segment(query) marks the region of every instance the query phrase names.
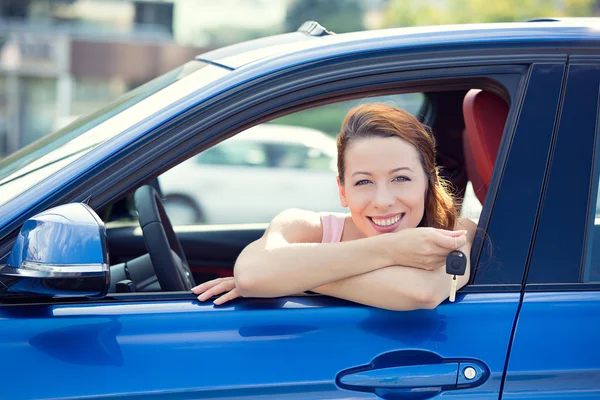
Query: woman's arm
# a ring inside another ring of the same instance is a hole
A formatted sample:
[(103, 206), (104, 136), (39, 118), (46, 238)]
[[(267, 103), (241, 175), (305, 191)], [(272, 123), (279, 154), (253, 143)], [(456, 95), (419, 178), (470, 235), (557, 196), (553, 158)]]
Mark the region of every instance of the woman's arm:
[[(426, 269), (436, 270), (442, 267), (446, 252), (454, 248), (455, 238), (442, 231), (428, 228), (420, 228), (339, 243), (321, 243), (322, 231), (320, 216), (316, 213), (294, 209), (285, 211), (275, 218), (261, 239), (252, 243), (244, 249), (237, 259), (234, 270), (236, 289), (244, 297), (275, 297), (289, 295), (394, 265), (409, 265)], [(461, 245), (467, 242), (465, 235), (457, 232), (456, 241)], [(414, 278), (410, 274), (409, 281)]]
[[(432, 271), (402, 266), (391, 266), (360, 275), (347, 278), (324, 285), (311, 290), (319, 293), (341, 298), (363, 304), (386, 309), (397, 310), (432, 309), (436, 307), (449, 296), (452, 276), (445, 273), (445, 267)], [(468, 242), (459, 248), (467, 255), (467, 268), (464, 276), (457, 276), (457, 287), (461, 288), (468, 282), (470, 274), (470, 267), (469, 256), (473, 239), (477, 227), (471, 220), (460, 220), (455, 228), (467, 230)]]
[(320, 216), (316, 213), (295, 209), (284, 211), (274, 219), (262, 237), (245, 248), (236, 261), (234, 272), (236, 287), (243, 297), (277, 297), (297, 293), (341, 279), (371, 271), (391, 265), (393, 262), (382, 241), (371, 238), (339, 243), (321, 243), (322, 231)]

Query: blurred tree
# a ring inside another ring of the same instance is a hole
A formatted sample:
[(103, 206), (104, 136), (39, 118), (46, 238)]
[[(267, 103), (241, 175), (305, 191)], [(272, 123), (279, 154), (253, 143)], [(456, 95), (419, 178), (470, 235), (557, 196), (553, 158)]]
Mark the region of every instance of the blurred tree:
[(359, 31), (364, 29), (363, 21), (364, 13), (360, 0), (292, 0), (287, 9), (285, 21), (285, 28), (286, 32), (291, 32), (295, 31), (305, 22), (310, 20), (318, 22), (328, 30), (339, 33)]
[(395, 27), (425, 25), (470, 23), (504, 22), (525, 21), (529, 19), (543, 17), (560, 17), (565, 16), (574, 17), (593, 16), (597, 7), (597, 0), (566, 0), (558, 1), (536, 0), (504, 0), (500, 1), (480, 0), (442, 0), (422, 2), (411, 0), (390, 0), (386, 9), (383, 22), (385, 27)]

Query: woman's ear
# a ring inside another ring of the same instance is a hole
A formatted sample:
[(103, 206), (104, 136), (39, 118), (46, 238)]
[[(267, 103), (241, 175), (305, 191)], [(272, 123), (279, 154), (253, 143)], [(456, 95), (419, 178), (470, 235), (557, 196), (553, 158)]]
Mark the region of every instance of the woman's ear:
[(339, 192), (340, 200), (342, 207), (348, 207), (348, 205), (347, 201), (344, 187), (340, 180), (339, 176), (337, 176), (336, 179), (338, 187)]

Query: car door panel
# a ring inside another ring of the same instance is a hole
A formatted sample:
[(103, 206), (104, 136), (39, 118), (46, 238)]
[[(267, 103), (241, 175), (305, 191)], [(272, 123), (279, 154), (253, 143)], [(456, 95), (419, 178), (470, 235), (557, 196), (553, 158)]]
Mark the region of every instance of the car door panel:
[[(335, 379), (341, 371), (370, 364), (376, 358), (387, 357), (388, 366), (431, 364), (431, 358), (451, 362), (476, 360), (489, 369), (489, 377), (478, 387), (444, 391), (445, 397), (486, 399), (498, 398), (508, 341), (519, 301), (518, 293), (508, 294), (460, 294), (456, 304), (445, 303), (434, 310), (399, 312), (376, 309), (326, 297), (312, 296), (271, 299), (241, 299), (222, 307), (190, 300), (156, 302), (118, 302), (93, 304), (29, 305), (18, 310), (4, 307), (0, 310), (0, 318), (11, 317), (12, 323), (4, 328), (0, 351), (7, 359), (15, 360), (13, 366), (16, 371), (31, 365), (53, 365), (36, 375), (36, 385), (28, 384), (30, 374), (15, 374), (6, 398), (63, 398), (96, 394), (100, 396), (134, 394), (148, 398), (233, 398), (241, 396), (272, 398), (377, 398), (373, 392), (341, 389)], [(57, 385), (65, 375), (69, 377), (69, 385)], [(387, 398), (404, 398), (397, 393), (390, 393)]]
[(557, 293), (526, 293), (515, 332), (515, 337), (510, 354), (507, 374), (502, 399), (588, 399), (600, 397), (600, 349), (598, 344), (600, 329), (600, 292), (575, 291)]
[(594, 157), (598, 158), (596, 145), (598, 124), (597, 113), (599, 103), (600, 63), (597, 57), (587, 60), (571, 58), (563, 103), (540, 215), (537, 233), (527, 274), (527, 283), (510, 353), (502, 399), (572, 399), (600, 397), (600, 348), (597, 343), (600, 330), (600, 293), (597, 285), (581, 283), (586, 256), (586, 232), (594, 229), (595, 194), (591, 188), (595, 187), (598, 178), (594, 174)]

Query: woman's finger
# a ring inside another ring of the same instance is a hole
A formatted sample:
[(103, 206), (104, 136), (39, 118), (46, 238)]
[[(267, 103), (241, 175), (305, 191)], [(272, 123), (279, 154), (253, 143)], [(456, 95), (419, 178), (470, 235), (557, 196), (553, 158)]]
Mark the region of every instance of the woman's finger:
[(216, 305), (221, 305), (228, 301), (232, 300), (241, 296), (237, 290), (237, 288), (234, 288), (234, 289), (216, 299), (213, 303)]
[(456, 236), (452, 237), (439, 234), (434, 236), (433, 242), (436, 246), (440, 247), (444, 250), (449, 251), (459, 249), (467, 243), (467, 235), (464, 234), (460, 236)]
[(460, 248), (466, 244), (467, 240), (466, 233), (463, 231), (456, 231), (458, 232), (462, 232), (460, 236), (449, 236), (441, 234), (435, 235), (433, 241), (435, 245), (449, 251), (454, 250)]
[(213, 280), (205, 282), (192, 288), (192, 292), (195, 294), (199, 294), (209, 289), (222, 282), (224, 278), (218, 278)]
[(232, 280), (228, 281), (224, 281), (208, 290), (203, 293), (199, 296), (198, 295), (198, 300), (203, 301), (207, 300), (207, 299), (217, 295), (231, 290), (235, 288), (235, 282)]
[(206, 299), (213, 296), (229, 291), (235, 288), (235, 282), (232, 280), (226, 280), (215, 286), (209, 290), (202, 294), (207, 296), (203, 297)]
[(466, 235), (468, 231), (464, 230), (453, 230), (455, 231), (449, 230), (439, 229), (435, 229), (435, 231), (442, 234), (443, 235), (451, 237), (458, 237), (462, 235)]

